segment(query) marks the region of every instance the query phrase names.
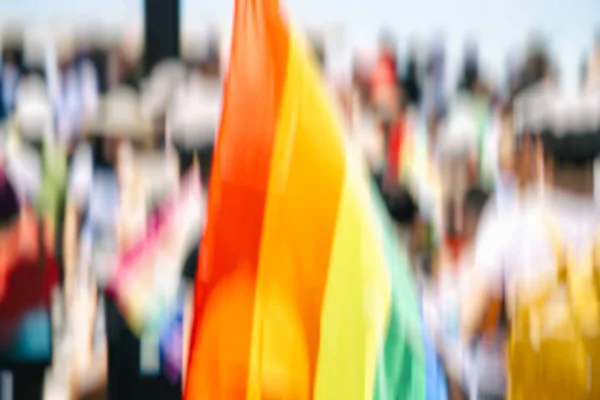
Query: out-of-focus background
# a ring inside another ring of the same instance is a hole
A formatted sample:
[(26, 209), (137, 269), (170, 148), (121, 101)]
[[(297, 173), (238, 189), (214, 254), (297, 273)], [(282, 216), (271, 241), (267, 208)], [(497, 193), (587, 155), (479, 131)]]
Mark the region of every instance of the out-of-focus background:
[[(16, 312), (5, 307), (31, 282), (23, 277), (18, 286), (8, 278), (25, 263), (32, 270), (32, 257), (21, 259), (20, 248), (0, 263), (0, 285), (0, 301), (0, 400), (37, 400), (36, 394), (18, 397), (33, 381), (43, 386), (43, 399), (105, 398), (136, 399), (151, 393), (162, 399), (179, 398), (185, 373), (195, 276), (214, 145), (220, 119), (223, 87), (230, 47), (234, 0), (0, 0), (0, 42), (3, 47), (0, 74), (0, 185), (1, 193), (0, 228), (10, 233), (0, 238), (0, 251), (10, 248), (15, 218), (34, 208), (37, 216), (26, 236), (30, 239), (49, 227), (54, 231), (57, 276), (40, 283), (40, 297)], [(539, 128), (517, 126), (520, 109), (516, 98), (540, 82), (577, 97), (586, 85), (596, 97), (600, 73), (600, 0), (289, 0), (281, 1), (293, 21), (308, 33), (315, 50), (323, 52), (323, 75), (346, 135), (357, 140), (394, 220), (399, 245), (407, 248), (423, 305), (431, 307), (431, 332), (455, 335), (448, 342), (459, 347), (457, 321), (436, 321), (458, 311), (458, 270), (473, 263), (477, 221), (491, 192), (500, 205), (507, 204), (501, 189), (517, 202), (517, 180), (546, 184), (545, 176), (521, 147), (521, 137)], [(128, 280), (106, 266), (126, 264), (121, 252), (152, 229), (163, 212), (171, 217), (167, 234), (176, 238), (176, 250), (157, 240), (144, 248), (169, 267), (165, 279), (151, 279), (143, 261), (135, 266), (140, 275)], [(433, 359), (443, 363), (451, 400), (467, 398), (462, 371), (455, 376), (442, 339)], [(160, 340), (136, 326), (136, 315), (123, 315), (126, 302), (148, 304), (148, 326), (160, 319)], [(450, 261), (456, 237), (468, 256)], [(19, 346), (20, 340), (40, 337), (50, 340)], [(598, 122), (599, 109), (590, 105), (588, 119)], [(30, 312), (46, 325), (29, 327)], [(600, 174), (596, 173), (595, 189), (600, 200)], [(21, 330), (1, 326), (6, 320)], [(155, 299), (170, 301), (168, 308)]]
[[(522, 56), (524, 45), (532, 33), (539, 34), (546, 38), (560, 66), (561, 82), (570, 91), (578, 85), (581, 65), (592, 48), (594, 33), (597, 29), (600, 4), (593, 0), (578, 0), (549, 3), (543, 0), (458, 0), (450, 2), (436, 0), (416, 1), (373, 0), (368, 2), (353, 0), (341, 4), (335, 0), (290, 0), (287, 5), (295, 21), (308, 27), (325, 30), (332, 53), (329, 68), (336, 71), (348, 71), (354, 48), (374, 48), (381, 28), (389, 28), (397, 34), (400, 51), (406, 51), (411, 47), (420, 49), (433, 40), (443, 40), (447, 50), (448, 86), (452, 87), (452, 78), (457, 79), (465, 45), (470, 39), (477, 42), (484, 70), (496, 82), (504, 82), (507, 64)], [(142, 40), (144, 21), (144, 2), (135, 0), (121, 1), (64, 0), (50, 2), (25, 1), (3, 1), (0, 7), (2, 16), (0, 22), (15, 21), (25, 22), (33, 40), (52, 40), (58, 34), (94, 24), (131, 35), (138, 41)], [(233, 1), (207, 0), (180, 0), (180, 26), (183, 46), (199, 39), (206, 30), (216, 27), (226, 36), (229, 32), (233, 11)]]

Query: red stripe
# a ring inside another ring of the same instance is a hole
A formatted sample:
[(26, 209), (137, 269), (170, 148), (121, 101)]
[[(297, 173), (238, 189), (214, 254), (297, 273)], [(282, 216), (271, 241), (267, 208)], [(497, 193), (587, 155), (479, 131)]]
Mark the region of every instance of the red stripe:
[[(216, 144), (209, 190), (207, 226), (202, 245), (196, 281), (195, 315), (193, 324), (186, 391), (186, 399), (207, 399), (242, 398), (245, 394), (252, 325), (253, 293), (259, 254), (271, 158), (286, 68), (289, 36), (279, 17), (262, 21), (265, 15), (279, 12), (278, 0), (266, 1), (238, 0), (236, 4), (232, 48), (226, 84), (220, 130)], [(207, 313), (213, 313), (206, 304), (219, 297), (219, 285), (231, 285), (242, 269), (250, 290), (232, 290), (230, 307), (245, 307), (249, 309), (238, 312), (235, 320), (226, 322), (219, 332), (212, 332), (207, 323)], [(216, 357), (218, 346), (211, 346), (213, 339), (235, 347), (237, 361)], [(219, 384), (224, 380), (231, 380), (233, 364), (241, 366), (236, 378), (244, 381), (231, 385)], [(223, 393), (220, 388), (237, 386), (239, 393)], [(232, 297), (246, 295), (244, 301), (235, 301)], [(263, 107), (267, 103), (277, 107)]]

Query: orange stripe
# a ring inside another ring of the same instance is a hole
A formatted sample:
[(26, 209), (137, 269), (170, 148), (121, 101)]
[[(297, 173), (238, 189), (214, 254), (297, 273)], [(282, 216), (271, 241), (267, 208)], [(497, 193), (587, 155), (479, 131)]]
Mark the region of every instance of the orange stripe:
[(188, 377), (186, 385), (186, 399), (238, 399), (245, 397), (253, 311), (255, 282), (272, 150), (287, 61), (288, 34), (279, 18), (270, 18), (265, 24), (264, 17), (280, 12), (277, 0), (267, 1), (237, 0), (236, 6), (232, 47), (220, 129), (213, 164), (208, 205), (208, 222), (202, 246), (196, 281), (195, 313), (188, 365)]
[(307, 399), (312, 397), (320, 340), (322, 304), (328, 272), (345, 168), (344, 145), (339, 125), (329, 97), (313, 63), (309, 62), (307, 47), (292, 30), (290, 34), (286, 81), (281, 105), (275, 142), (261, 246), (257, 285), (250, 376), (247, 398)]

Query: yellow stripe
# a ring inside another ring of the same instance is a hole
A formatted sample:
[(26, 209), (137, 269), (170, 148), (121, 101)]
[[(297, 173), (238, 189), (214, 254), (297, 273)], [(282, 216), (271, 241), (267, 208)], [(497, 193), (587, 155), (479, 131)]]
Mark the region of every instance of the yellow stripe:
[(374, 385), (378, 355), (385, 337), (391, 299), (391, 289), (382, 246), (381, 230), (375, 226), (366, 180), (362, 179), (355, 157), (349, 157), (348, 160), (329, 271), (329, 279), (323, 308), (321, 342), (315, 392), (314, 398), (323, 400), (336, 399), (352, 400), (357, 399), (373, 399)]

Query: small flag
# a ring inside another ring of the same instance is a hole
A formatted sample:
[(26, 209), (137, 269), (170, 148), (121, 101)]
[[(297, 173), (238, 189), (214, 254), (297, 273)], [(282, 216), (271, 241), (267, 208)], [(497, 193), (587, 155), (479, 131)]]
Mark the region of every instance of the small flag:
[(120, 308), (131, 329), (138, 335), (145, 331), (160, 332), (177, 305), (176, 299), (181, 277), (181, 270), (190, 245), (189, 241), (201, 224), (202, 205), (199, 173), (197, 168), (191, 168), (184, 177), (179, 190), (175, 193), (155, 211), (142, 235), (138, 237), (120, 254), (115, 273), (107, 287), (108, 293), (115, 297)]

